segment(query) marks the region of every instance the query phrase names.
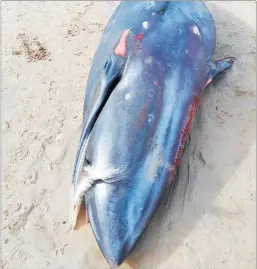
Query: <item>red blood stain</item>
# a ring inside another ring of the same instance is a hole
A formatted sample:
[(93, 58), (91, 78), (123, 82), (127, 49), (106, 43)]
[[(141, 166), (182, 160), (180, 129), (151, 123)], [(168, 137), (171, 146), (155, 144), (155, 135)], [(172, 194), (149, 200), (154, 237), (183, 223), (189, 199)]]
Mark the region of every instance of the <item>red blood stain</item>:
[(175, 159), (175, 166), (177, 167), (179, 165), (181, 157), (182, 157), (184, 146), (186, 142), (189, 131), (191, 126), (196, 109), (199, 103), (199, 95), (195, 95), (193, 103), (190, 108), (188, 117), (189, 117), (188, 121), (185, 127), (183, 128), (182, 132), (180, 145)]
[(137, 34), (137, 39), (140, 40), (142, 40), (143, 34), (141, 32), (138, 36)]
[(126, 53), (126, 43), (128, 34), (130, 30), (128, 29), (124, 31), (121, 36), (119, 42), (114, 51), (114, 53), (117, 55), (121, 55), (119, 56), (125, 57)]

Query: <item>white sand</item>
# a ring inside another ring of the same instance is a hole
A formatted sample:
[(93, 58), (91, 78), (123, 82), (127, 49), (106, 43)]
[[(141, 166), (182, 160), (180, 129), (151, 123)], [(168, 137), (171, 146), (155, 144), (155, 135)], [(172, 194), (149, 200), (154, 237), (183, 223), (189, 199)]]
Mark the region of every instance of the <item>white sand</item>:
[[(2, 124), (3, 196), (2, 265), (4, 269), (104, 269), (108, 267), (101, 255), (90, 228), (82, 229), (69, 237), (68, 213), (71, 176), (81, 126), (84, 91), (87, 77), (95, 50), (103, 29), (117, 2), (72, 2), (57, 1), (53, 2), (2, 2), (3, 13), (2, 28)], [(186, 192), (184, 207), (182, 197), (186, 187), (187, 169), (183, 169), (175, 196), (162, 218), (158, 214), (133, 254), (134, 269), (201, 269), (256, 269), (255, 256), (255, 205), (256, 199), (255, 178), (256, 140), (255, 136), (256, 52), (256, 36), (255, 32), (256, 10), (254, 2), (214, 2), (207, 3), (216, 21), (218, 41), (216, 58), (227, 56), (234, 56), (238, 59), (233, 68), (225, 77), (210, 88), (203, 97), (198, 115), (198, 124), (192, 131), (189, 183)], [(46, 50), (41, 49), (38, 54), (32, 54), (28, 49), (38, 49), (39, 45), (39, 41)], [(25, 54), (26, 48), (30, 56), (38, 61), (28, 63), (28, 58)], [(187, 167), (187, 155), (185, 155), (183, 167)], [(31, 45), (32, 38), (39, 38)], [(124, 269), (129, 265), (122, 265)]]

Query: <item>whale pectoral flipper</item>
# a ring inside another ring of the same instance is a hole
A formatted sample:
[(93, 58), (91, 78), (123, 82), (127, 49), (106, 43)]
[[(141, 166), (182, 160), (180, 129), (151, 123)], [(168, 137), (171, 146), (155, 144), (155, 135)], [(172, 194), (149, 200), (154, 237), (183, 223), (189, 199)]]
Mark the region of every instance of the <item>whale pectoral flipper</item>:
[(206, 84), (206, 86), (210, 84), (213, 80), (216, 77), (221, 74), (232, 66), (236, 59), (233, 57), (227, 57), (227, 58), (220, 60), (212, 61), (210, 73), (209, 78)]
[[(75, 229), (77, 224), (80, 220), (81, 215), (79, 214), (84, 211), (81, 207), (83, 206), (83, 198), (86, 193), (98, 180), (107, 182), (111, 182), (112, 178), (120, 170), (110, 168), (106, 169), (100, 168), (94, 164), (87, 163), (87, 159), (86, 152), (88, 140), (90, 134), (99, 116), (111, 95), (120, 81), (122, 76), (124, 66), (126, 61), (125, 56), (117, 55), (113, 52), (106, 56), (106, 60), (102, 67), (101, 75), (97, 78), (95, 89), (91, 97), (91, 102), (86, 109), (87, 113), (87, 117), (84, 121), (84, 126), (82, 132), (75, 162), (72, 183), (71, 206), (70, 220), (72, 228)], [(125, 41), (120, 45), (121, 42), (118, 43), (119, 48), (118, 52), (120, 53), (126, 51), (126, 43), (124, 44)], [(86, 219), (84, 215), (83, 213), (82, 219)]]

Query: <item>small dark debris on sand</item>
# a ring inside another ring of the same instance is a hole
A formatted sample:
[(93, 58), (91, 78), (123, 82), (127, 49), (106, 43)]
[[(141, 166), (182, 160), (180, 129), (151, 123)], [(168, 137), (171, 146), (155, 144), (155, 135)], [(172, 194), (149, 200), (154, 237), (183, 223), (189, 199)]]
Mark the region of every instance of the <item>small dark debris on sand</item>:
[(22, 53), (22, 51), (18, 50), (14, 50), (13, 53), (13, 55), (21, 55)]
[(39, 42), (37, 37), (30, 37), (25, 34), (19, 34), (17, 38), (17, 39), (21, 40), (22, 44), (21, 45), (21, 49), (19, 50), (14, 50), (13, 53), (15, 55), (21, 55), (23, 51), (27, 57), (28, 61), (29, 62), (33, 62), (41, 60), (46, 60), (49, 58), (50, 54), (46, 48)]

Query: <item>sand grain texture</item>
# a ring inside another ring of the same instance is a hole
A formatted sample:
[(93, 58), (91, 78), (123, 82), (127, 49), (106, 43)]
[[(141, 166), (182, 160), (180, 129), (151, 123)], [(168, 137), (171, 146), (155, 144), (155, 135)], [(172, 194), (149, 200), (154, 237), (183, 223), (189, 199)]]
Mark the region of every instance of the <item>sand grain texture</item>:
[[(67, 2), (63, 1), (41, 2), (10, 2), (2, 2), (2, 140), (3, 182), (2, 238), (3, 242), (2, 269), (107, 269), (108, 267), (100, 252), (90, 229), (83, 229), (70, 235), (68, 226), (71, 175), (81, 127), (83, 100), (87, 78), (97, 44), (107, 21), (118, 2)], [(255, 179), (256, 139), (255, 135), (256, 61), (256, 8), (254, 2), (214, 2), (207, 3), (215, 19), (217, 26), (217, 46), (216, 59), (228, 56), (235, 56), (237, 60), (232, 70), (221, 80), (210, 87), (202, 99), (195, 126), (191, 133), (193, 141), (184, 157), (178, 187), (169, 207), (156, 216), (132, 255), (133, 269), (214, 269), (256, 269), (255, 256), (255, 206), (256, 198)], [(122, 269), (130, 268), (123, 264)]]

